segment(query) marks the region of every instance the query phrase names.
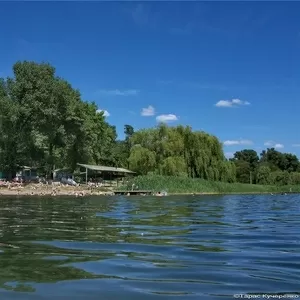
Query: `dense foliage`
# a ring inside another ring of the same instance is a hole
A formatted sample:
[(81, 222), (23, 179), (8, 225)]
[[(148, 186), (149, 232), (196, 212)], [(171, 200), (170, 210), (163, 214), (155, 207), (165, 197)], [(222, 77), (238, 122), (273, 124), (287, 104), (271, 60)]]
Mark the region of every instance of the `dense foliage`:
[(296, 184), (300, 184), (300, 162), (296, 155), (288, 153), (283, 153), (278, 151), (273, 148), (268, 148), (267, 150), (263, 150), (259, 157), (256, 151), (249, 149), (242, 150), (235, 153), (234, 158), (230, 160), (236, 164), (236, 174), (238, 182), (246, 183), (269, 184), (281, 185)]
[(77, 163), (85, 163), (129, 168), (141, 175), (149, 174), (199, 178), (211, 181), (254, 183), (265, 184), (300, 184), (299, 162), (296, 156), (279, 152), (274, 149), (268, 149), (262, 153), (260, 159), (254, 150), (245, 150), (235, 153), (233, 160), (227, 160), (224, 155), (222, 143), (214, 136), (201, 131), (194, 131), (189, 127), (168, 127), (162, 124), (154, 128), (140, 130), (135, 132), (133, 127), (129, 125), (124, 126), (125, 140), (117, 140), (116, 128), (108, 124), (104, 116), (95, 103), (83, 101), (80, 92), (72, 87), (69, 83), (55, 74), (55, 70), (50, 64), (23, 61), (16, 63), (13, 67), (13, 77), (0, 80), (0, 170), (11, 177), (18, 168), (25, 165), (39, 168), (43, 172), (49, 175), (54, 168), (68, 168), (75, 171)]
[(156, 128), (144, 129), (134, 133), (130, 139), (131, 146), (129, 159), (128, 159), (131, 169), (141, 174), (147, 174), (150, 172), (163, 175), (177, 175), (195, 178), (202, 178), (207, 180), (233, 182), (235, 181), (235, 167), (233, 163), (226, 160), (222, 149), (222, 145), (217, 138), (204, 132), (193, 132), (191, 128), (181, 126), (171, 127), (161, 124)]
[(114, 163), (111, 149), (114, 145), (116, 138), (116, 129), (107, 123), (102, 113), (97, 111), (96, 104), (82, 101), (80, 93), (72, 87), (69, 83), (55, 75), (55, 69), (48, 64), (40, 64), (25, 61), (16, 63), (13, 67), (14, 77), (1, 80), (0, 85), (0, 152), (0, 169), (7, 174), (11, 174), (23, 165), (36, 166), (48, 173), (54, 168), (61, 167), (68, 167), (75, 170), (77, 162), (85, 162), (110, 165)]

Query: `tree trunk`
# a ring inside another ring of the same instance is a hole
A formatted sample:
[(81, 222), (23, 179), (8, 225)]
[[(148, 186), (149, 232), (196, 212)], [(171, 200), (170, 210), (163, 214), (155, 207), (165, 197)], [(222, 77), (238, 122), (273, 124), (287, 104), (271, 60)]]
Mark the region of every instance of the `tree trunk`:
[(49, 153), (48, 168), (47, 175), (51, 177), (51, 173), (53, 172), (53, 165), (54, 167), (53, 158), (53, 152), (54, 148), (53, 143), (50, 143), (49, 146)]

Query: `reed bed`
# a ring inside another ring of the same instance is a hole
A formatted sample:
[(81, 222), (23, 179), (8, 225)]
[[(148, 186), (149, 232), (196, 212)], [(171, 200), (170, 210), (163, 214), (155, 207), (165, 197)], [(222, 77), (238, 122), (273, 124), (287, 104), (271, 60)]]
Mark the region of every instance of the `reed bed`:
[[(139, 176), (131, 180), (125, 188), (130, 189), (132, 188), (132, 184), (134, 184), (136, 189), (143, 190), (162, 191), (163, 189), (169, 193), (217, 193), (221, 194), (240, 193), (263, 193), (298, 192), (300, 193), (300, 186), (282, 186), (260, 185), (252, 184), (232, 183), (228, 183), (213, 181), (209, 181), (202, 179), (195, 179), (184, 177), (169, 176), (153, 175), (148, 175), (144, 176)], [(119, 188), (124, 190), (124, 187)]]

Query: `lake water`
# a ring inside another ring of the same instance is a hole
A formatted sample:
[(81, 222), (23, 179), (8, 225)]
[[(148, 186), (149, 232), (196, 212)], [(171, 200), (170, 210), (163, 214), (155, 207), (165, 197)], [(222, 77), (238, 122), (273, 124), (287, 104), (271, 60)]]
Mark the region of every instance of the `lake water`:
[(300, 297), (300, 195), (270, 195), (268, 196), (229, 196), (119, 197), (62, 198), (0, 198), (0, 282), (0, 299), (6, 300), (65, 299), (103, 300), (168, 299), (233, 299), (233, 294), (242, 294), (243, 298), (252, 293), (254, 298), (261, 294), (266, 294), (262, 298), (279, 293), (288, 294), (291, 300)]

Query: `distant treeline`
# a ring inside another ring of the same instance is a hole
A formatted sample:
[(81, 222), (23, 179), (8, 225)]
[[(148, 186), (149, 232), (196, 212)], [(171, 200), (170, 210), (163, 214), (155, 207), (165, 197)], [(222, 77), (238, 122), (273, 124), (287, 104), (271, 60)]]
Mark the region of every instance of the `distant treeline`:
[(76, 170), (78, 163), (93, 164), (128, 168), (142, 175), (149, 174), (154, 174), (198, 178), (214, 181), (268, 184), (300, 184), (299, 161), (295, 155), (279, 152), (274, 149), (268, 149), (262, 152), (260, 156), (253, 150), (245, 150), (236, 152), (233, 159), (227, 160), (224, 155), (222, 143), (214, 136), (201, 131), (194, 131), (188, 126), (169, 127), (163, 124), (153, 128), (139, 130), (135, 132), (131, 125), (124, 125), (125, 140), (117, 140), (116, 128), (108, 123), (105, 117), (95, 103), (84, 101), (79, 91), (75, 89), (65, 80), (55, 75), (55, 68), (48, 64), (23, 61), (16, 63), (13, 67), (14, 77), (0, 80), (0, 170), (10, 177), (17, 171), (20, 166), (28, 166), (37, 167), (40, 173), (50, 174), (53, 169), (64, 168)]
[(247, 149), (234, 153), (234, 158), (230, 159), (236, 166), (236, 178), (238, 182), (245, 183), (250, 182), (260, 184), (273, 184), (277, 185), (300, 184), (300, 163), (297, 156), (289, 153), (284, 153), (277, 151), (272, 147), (262, 151), (259, 156), (255, 150)]

